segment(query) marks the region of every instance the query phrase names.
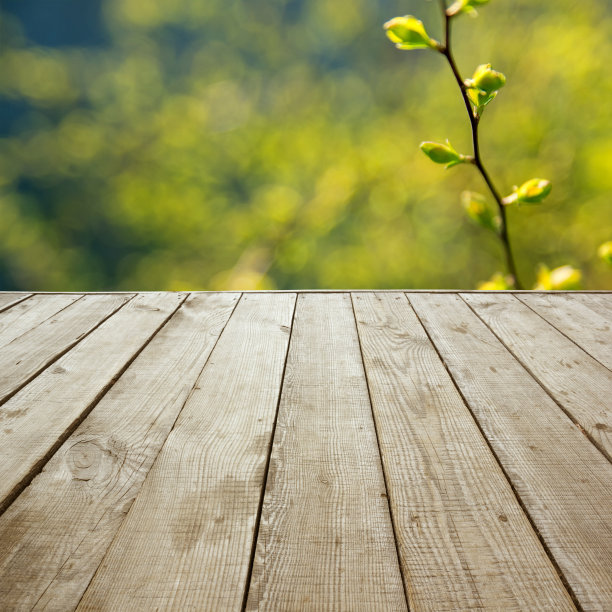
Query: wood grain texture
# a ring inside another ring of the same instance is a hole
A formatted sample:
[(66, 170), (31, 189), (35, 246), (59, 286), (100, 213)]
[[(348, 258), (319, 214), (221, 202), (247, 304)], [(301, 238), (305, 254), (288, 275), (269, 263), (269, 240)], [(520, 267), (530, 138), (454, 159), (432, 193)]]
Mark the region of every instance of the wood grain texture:
[(449, 611), (482, 609), (495, 610), (575, 610), (574, 605), (527, 519), (502, 471), (404, 295), (367, 293), (352, 295), (387, 480), (388, 491), (411, 610)]
[(570, 292), (573, 299), (580, 302), (592, 310), (609, 319), (612, 317), (612, 292), (597, 294), (589, 294), (574, 292)]
[(0, 349), (25, 333), (30, 331), (45, 321), (82, 297), (81, 294), (71, 295), (33, 296), (27, 300), (20, 302), (0, 314)]
[(459, 296), (407, 294), (455, 380), (535, 525), (584, 610), (612, 610), (612, 466), (576, 427)]
[(380, 459), (349, 294), (301, 294), (298, 300), (266, 490), (247, 605), (247, 610), (395, 610), (406, 610), (406, 604), (390, 517)]
[(600, 449), (612, 460), (612, 372), (558, 331), (527, 306), (511, 295), (488, 296), (484, 293), (461, 296), (516, 357), (545, 388), (549, 393), (591, 437)]
[[(50, 350), (50, 359), (0, 405), (0, 610), (73, 610), (81, 600), (81, 608), (100, 610), (242, 610), (406, 610), (388, 509), (391, 505), (410, 609), (571, 610), (571, 605), (551, 570), (553, 562), (581, 610), (612, 610), (612, 466), (456, 292), (410, 292), (426, 331), (402, 295), (357, 290), (353, 296), (373, 403), (370, 408), (356, 332), (345, 291), (300, 292), (300, 310), (284, 387), (281, 381), (295, 292), (249, 292), (220, 337), (216, 336), (237, 294), (198, 292), (178, 307), (185, 295), (145, 293), (122, 307), (135, 294), (0, 294), (0, 381), (4, 346), (14, 348), (26, 339), (34, 356)], [(565, 342), (579, 346), (605, 366), (612, 313), (612, 293), (515, 292), (516, 298), (562, 333)], [(65, 314), (71, 311), (87, 324), (89, 314), (76, 305), (87, 300), (119, 300), (79, 339), (78, 323)], [(538, 334), (536, 360), (556, 357), (559, 382), (572, 371)], [(284, 388), (274, 454), (270, 457), (279, 389)], [(488, 293), (485, 299), (508, 303), (509, 293)], [(383, 476), (376, 444), (378, 436), (384, 460)], [(204, 371), (197, 375), (217, 339)], [(263, 483), (269, 482), (263, 509)]]
[(90, 408), (110, 386), (128, 363), (182, 302), (186, 296), (173, 294), (152, 294), (135, 298), (30, 383), (0, 407), (0, 511), (3, 511), (50, 457), (51, 453), (61, 445)]
[(203, 294), (189, 298), (147, 346), (39, 474), (0, 518), (0, 601), (5, 610), (74, 610), (138, 492), (145, 477), (194, 385), (219, 335), (239, 298), (239, 294), (221, 294)]
[(254, 295), (242, 298), (219, 340), (193, 392), (149, 473), (141, 490), (79, 606), (79, 610), (240, 610), (246, 584), (256, 521), (280, 388), (296, 294)]
[(0, 403), (13, 394), (51, 363), (60, 355), (75, 345), (94, 328), (124, 305), (131, 298), (128, 296), (100, 295), (96, 296), (86, 296), (56, 314), (4, 346), (0, 352)]
[[(592, 356), (612, 371), (612, 310), (609, 314), (603, 315), (589, 307), (583, 300), (572, 294), (562, 295), (550, 295), (536, 293), (529, 295), (517, 295), (518, 298), (581, 347)], [(594, 300), (590, 299), (591, 305)]]
[(0, 292), (0, 312), (10, 308), (15, 304), (20, 302), (28, 298), (31, 294), (27, 293), (11, 292), (3, 293), (5, 292)]

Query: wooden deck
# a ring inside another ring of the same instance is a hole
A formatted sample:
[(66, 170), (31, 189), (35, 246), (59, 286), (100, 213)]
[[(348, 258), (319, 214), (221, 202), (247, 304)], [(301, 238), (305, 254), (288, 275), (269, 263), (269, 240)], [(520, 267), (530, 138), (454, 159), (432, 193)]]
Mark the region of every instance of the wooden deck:
[(265, 292), (260, 293), (0, 294), (0, 610), (327, 610), (331, 611), (472, 610), (612, 610), (612, 293)]

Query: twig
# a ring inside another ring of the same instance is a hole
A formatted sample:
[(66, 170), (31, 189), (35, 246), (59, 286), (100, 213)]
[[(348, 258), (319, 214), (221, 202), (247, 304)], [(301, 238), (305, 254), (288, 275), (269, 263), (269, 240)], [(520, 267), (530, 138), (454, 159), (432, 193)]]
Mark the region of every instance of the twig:
[(514, 280), (515, 288), (521, 290), (523, 286), (519, 279), (511, 247), (507, 223), (506, 210), (501, 197), (483, 163), (480, 152), (479, 137), (478, 129), (480, 120), (480, 116), (469, 100), (467, 93), (467, 88), (459, 72), (452, 53), (451, 44), (451, 25), (452, 15), (448, 14), (445, 0), (439, 0), (444, 18), (444, 42), (438, 50), (445, 56), (448, 62), (459, 87), (468, 113), (471, 128), (473, 145), (473, 163), (479, 171), (498, 206), (501, 222), (498, 234), (504, 249), (507, 267)]

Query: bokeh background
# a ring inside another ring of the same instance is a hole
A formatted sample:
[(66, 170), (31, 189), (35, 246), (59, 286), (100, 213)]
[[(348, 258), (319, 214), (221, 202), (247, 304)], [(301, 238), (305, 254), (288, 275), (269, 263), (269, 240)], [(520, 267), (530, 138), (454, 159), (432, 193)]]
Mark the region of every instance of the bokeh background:
[[(458, 200), (462, 189), (485, 190), (474, 169), (462, 166), (448, 171), (430, 162), (418, 149), (420, 141), (449, 139), (459, 151), (469, 152), (470, 135), (463, 105), (444, 59), (431, 51), (397, 51), (384, 35), (382, 23), (395, 15), (413, 14), (423, 19), (430, 34), (440, 39), (442, 25), (437, 2), (404, 0), (0, 0), (0, 289), (76, 290), (310, 288), (470, 288), (504, 267), (497, 239), (468, 220)], [(608, 0), (491, 0), (476, 20), (462, 15), (455, 23), (455, 55), (465, 78), (484, 61), (506, 74), (509, 83), (487, 109), (482, 125), (483, 156), (502, 192), (534, 176), (552, 179), (554, 190), (545, 204), (508, 211), (518, 266), (527, 285), (532, 285), (539, 261), (553, 267), (567, 263), (582, 268), (584, 289), (612, 289), (612, 269), (596, 257), (597, 245), (612, 238), (612, 3)]]

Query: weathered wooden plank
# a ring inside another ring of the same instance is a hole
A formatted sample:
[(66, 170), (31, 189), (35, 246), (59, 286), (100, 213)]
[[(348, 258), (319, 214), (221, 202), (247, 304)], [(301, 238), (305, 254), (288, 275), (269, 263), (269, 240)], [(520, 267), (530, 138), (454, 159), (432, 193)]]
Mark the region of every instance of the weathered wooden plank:
[(0, 404), (15, 393), (58, 357), (75, 345), (94, 328), (124, 305), (130, 296), (98, 295), (84, 297), (22, 335), (3, 347), (0, 353)]
[(74, 302), (84, 296), (78, 295), (69, 295), (33, 296), (29, 299), (21, 302), (0, 314), (0, 347), (5, 346), (23, 334), (33, 329)]
[(414, 610), (574, 610), (574, 605), (492, 453), (404, 295), (367, 293), (354, 295), (353, 299), (372, 402), (404, 576), (408, 589), (410, 608)]
[(6, 293), (0, 292), (0, 312), (10, 308), (14, 305), (28, 298), (32, 294), (26, 293)]
[(612, 292), (599, 294), (590, 294), (572, 292), (571, 295), (574, 300), (578, 301), (601, 316), (606, 318), (609, 321), (612, 316)]
[(179, 610), (239, 610), (244, 596), (265, 469), (272, 434), (296, 295), (245, 295), (236, 308), (176, 424), (161, 450), (141, 490), (79, 606), (80, 610), (174, 609)]
[(558, 294), (550, 295), (538, 293), (517, 295), (517, 297), (567, 336), (606, 367), (612, 370), (612, 311), (605, 316), (590, 308), (581, 300), (571, 294), (562, 295)]
[(87, 412), (104, 393), (123, 369), (181, 303), (186, 295), (154, 294), (135, 298), (35, 379), (0, 408), (0, 512), (4, 509), (29, 482), (56, 449), (61, 445)]
[(511, 295), (488, 296), (484, 293), (461, 296), (517, 358), (546, 389), (549, 393), (591, 437), (608, 458), (612, 458), (612, 372), (580, 348), (520, 301)]
[(405, 610), (406, 602), (389, 511), (379, 453), (349, 294), (305, 294), (299, 295), (273, 447), (247, 606), (247, 610)]
[(95, 572), (196, 381), (239, 296), (228, 294), (203, 294), (189, 298), (147, 346), (74, 433), (56, 453), (46, 466), (0, 518), (0, 602), (7, 609), (44, 609), (71, 610), (75, 608)]
[(455, 380), (535, 525), (584, 610), (612, 610), (612, 465), (587, 439), (458, 295), (417, 295), (410, 293), (409, 298)]

